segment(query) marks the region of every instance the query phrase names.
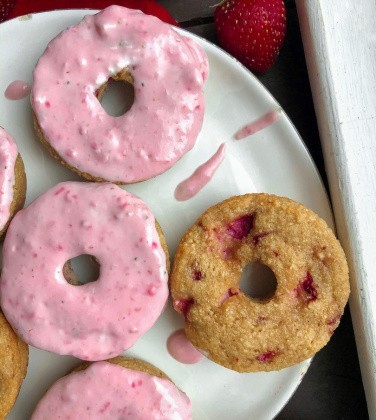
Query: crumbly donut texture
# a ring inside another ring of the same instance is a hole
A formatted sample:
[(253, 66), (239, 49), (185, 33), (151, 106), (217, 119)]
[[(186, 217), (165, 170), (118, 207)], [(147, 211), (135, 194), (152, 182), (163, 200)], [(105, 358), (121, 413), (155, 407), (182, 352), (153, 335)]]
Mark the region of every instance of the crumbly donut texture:
[[(34, 124), (40, 140), (57, 160), (86, 179), (93, 181), (109, 181), (120, 184), (134, 183), (151, 178), (166, 171), (193, 147), (202, 126), (204, 114), (204, 97), (202, 89), (208, 74), (208, 62), (205, 53), (195, 41), (182, 36), (170, 26), (151, 16), (119, 6), (111, 6), (94, 15), (88, 15), (78, 24), (64, 31), (51, 41), (35, 67), (31, 99), (34, 115)], [(110, 78), (131, 83), (134, 88), (135, 99), (130, 109), (123, 115), (115, 117), (107, 114), (99, 101)]]
[[(185, 316), (185, 332), (192, 343), (212, 360), (228, 368), (241, 372), (267, 371), (278, 370), (302, 361), (312, 356), (327, 343), (338, 324), (349, 295), (348, 268), (343, 250), (331, 230), (323, 220), (303, 205), (286, 198), (265, 194), (248, 194), (230, 198), (208, 209), (185, 234), (178, 247), (173, 264), (170, 284), (174, 307)], [(257, 261), (269, 267), (277, 278), (277, 288), (273, 297), (259, 301), (246, 296), (239, 288), (241, 273), (246, 264)]]
[(0, 419), (3, 419), (9, 412), (13, 406), (17, 397), (23, 380), (26, 374), (28, 362), (28, 346), (18, 338), (5, 318), (0, 310)]
[(78, 418), (102, 419), (107, 418), (130, 418), (142, 420), (159, 419), (176, 419), (187, 420), (191, 418), (191, 405), (187, 396), (177, 388), (169, 378), (159, 369), (149, 363), (133, 358), (127, 358), (121, 356), (104, 362), (86, 363), (80, 364), (69, 374), (57, 381), (47, 392), (37, 406), (31, 420), (36, 420), (52, 418), (57, 411), (64, 418), (70, 418), (72, 412)]
[[(172, 382), (170, 378), (161, 370), (156, 367), (150, 363), (140, 359), (136, 358), (129, 357), (123, 356), (119, 356), (114, 358), (106, 360), (107, 362), (118, 365), (124, 368), (130, 369), (143, 372), (149, 375), (169, 380), (171, 382)], [(73, 369), (73, 372), (77, 372), (85, 369), (93, 363), (90, 362), (83, 362)]]

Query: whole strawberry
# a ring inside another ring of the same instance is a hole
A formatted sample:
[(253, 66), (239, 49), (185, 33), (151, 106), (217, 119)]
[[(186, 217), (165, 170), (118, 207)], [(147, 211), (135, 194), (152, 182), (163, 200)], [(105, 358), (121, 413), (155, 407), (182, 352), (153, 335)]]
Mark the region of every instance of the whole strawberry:
[(219, 40), (221, 46), (251, 70), (258, 72), (264, 72), (272, 66), (278, 55), (284, 40), (286, 28), (286, 16), (284, 0), (226, 0), (216, 8), (214, 17), (215, 21), (215, 26)]
[(0, 23), (7, 19), (8, 16), (14, 7), (16, 2), (16, 0), (0, 0)]

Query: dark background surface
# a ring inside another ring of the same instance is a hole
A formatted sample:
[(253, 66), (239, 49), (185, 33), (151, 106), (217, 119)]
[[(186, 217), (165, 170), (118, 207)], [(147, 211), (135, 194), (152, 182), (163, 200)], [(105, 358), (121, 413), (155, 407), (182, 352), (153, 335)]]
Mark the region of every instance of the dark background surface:
[[(312, 364), (297, 391), (278, 416), (277, 420), (314, 419), (336, 420), (341, 419), (368, 419), (367, 409), (356, 349), (350, 314), (347, 308), (339, 326), (328, 345), (314, 357)], [(294, 1), (286, 0), (287, 32), (285, 42), (275, 65), (265, 74), (257, 77), (277, 100), (293, 122), (308, 148), (318, 168), (326, 187), (327, 183), (319, 137), (301, 39), (297, 14)], [(158, 0), (184, 28), (213, 42), (218, 44), (213, 23), (214, 5), (220, 1), (214, 0)]]

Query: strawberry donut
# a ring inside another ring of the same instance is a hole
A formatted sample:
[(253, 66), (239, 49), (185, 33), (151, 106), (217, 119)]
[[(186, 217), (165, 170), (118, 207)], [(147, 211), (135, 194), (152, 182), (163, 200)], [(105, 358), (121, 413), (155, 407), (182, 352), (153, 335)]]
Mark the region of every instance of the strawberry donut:
[(0, 126), (0, 238), (3, 237), (10, 222), (15, 213), (23, 207), (26, 195), (26, 178), (23, 161), (18, 151), (17, 145), (13, 137)]
[[(218, 364), (240, 372), (249, 372), (278, 370), (300, 362), (312, 356), (328, 342), (339, 322), (349, 295), (348, 268), (343, 250), (331, 230), (323, 220), (301, 204), (287, 198), (264, 194), (249, 194), (230, 198), (208, 209), (186, 233), (177, 250), (171, 275), (171, 291), (175, 309), (185, 316), (185, 334), (197, 348)], [(275, 292), (261, 299), (252, 298), (244, 293), (239, 286), (242, 271), (247, 264), (256, 261), (268, 267), (274, 272), (277, 283)]]
[[(110, 6), (97, 14), (86, 16), (82, 22), (64, 31), (51, 41), (35, 67), (31, 100), (35, 118), (35, 127), (41, 141), (55, 158), (86, 179), (94, 181), (109, 181), (121, 184), (132, 183), (148, 179), (162, 173), (168, 169), (193, 147), (202, 126), (204, 113), (204, 99), (202, 88), (208, 74), (208, 62), (205, 53), (195, 42), (182, 36), (169, 25), (152, 16), (119, 6)], [(135, 97), (133, 105), (124, 115), (115, 117), (107, 114), (99, 101), (110, 78), (126, 81), (133, 85)]]
[(50, 388), (38, 404), (31, 418), (33, 420), (44, 420), (55, 418), (58, 412), (59, 418), (66, 419), (74, 418), (107, 419), (123, 419), (127, 418), (141, 420), (159, 420), (166, 419), (187, 420), (191, 419), (191, 404), (188, 397), (176, 387), (166, 374), (153, 365), (142, 360), (133, 358), (118, 357), (107, 361), (91, 363), (81, 363), (74, 371), (60, 379)]
[(14, 332), (0, 310), (0, 419), (5, 419), (15, 402), (21, 386), (26, 374), (28, 362), (28, 347)]
[[(153, 325), (163, 310), (168, 295), (167, 278), (167, 251), (163, 235), (150, 210), (140, 199), (112, 184), (65, 182), (57, 185), (38, 198), (28, 207), (19, 212), (11, 223), (4, 243), (2, 276), (0, 282), (0, 302), (5, 315), (16, 332), (28, 343), (36, 347), (65, 355), (72, 355), (84, 360), (100, 360), (116, 356), (133, 345), (139, 337)], [(84, 254), (94, 256), (100, 266), (100, 273), (97, 280), (83, 285), (71, 284), (66, 280), (63, 269), (66, 261)]]

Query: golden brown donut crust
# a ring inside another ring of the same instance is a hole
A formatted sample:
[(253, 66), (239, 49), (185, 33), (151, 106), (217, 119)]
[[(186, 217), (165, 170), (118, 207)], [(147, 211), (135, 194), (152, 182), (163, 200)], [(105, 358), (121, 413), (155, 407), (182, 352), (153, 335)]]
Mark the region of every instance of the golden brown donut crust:
[(19, 153), (16, 158), (14, 170), (15, 180), (13, 188), (13, 198), (10, 207), (10, 215), (7, 222), (3, 228), (0, 232), (0, 239), (3, 239), (5, 233), (9, 225), (11, 220), (17, 211), (23, 208), (26, 196), (26, 176), (23, 161)]
[[(115, 364), (131, 370), (140, 371), (159, 378), (166, 379), (172, 382), (170, 378), (162, 371), (150, 363), (140, 359), (122, 356), (119, 356), (114, 358), (106, 360), (107, 362)], [(84, 370), (92, 363), (89, 362), (83, 362), (73, 369), (72, 372), (76, 372)]]
[[(208, 209), (185, 234), (177, 249), (171, 275), (170, 286), (175, 309), (185, 315), (185, 332), (192, 343), (212, 360), (228, 368), (241, 372), (267, 371), (278, 370), (302, 361), (312, 356), (328, 342), (339, 322), (349, 295), (348, 268), (343, 250), (331, 230), (323, 220), (313, 212), (302, 205), (287, 198), (264, 194), (249, 194), (230, 198)], [(238, 288), (242, 271), (246, 264), (257, 261), (269, 267), (275, 274), (277, 281), (277, 290), (272, 298), (258, 301), (247, 296)]]
[(0, 310), (0, 419), (4, 419), (14, 405), (20, 389), (23, 380), (26, 374), (28, 362), (28, 347), (15, 333)]

